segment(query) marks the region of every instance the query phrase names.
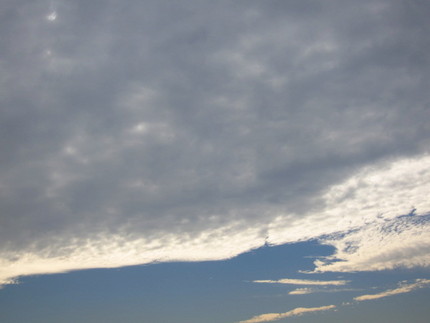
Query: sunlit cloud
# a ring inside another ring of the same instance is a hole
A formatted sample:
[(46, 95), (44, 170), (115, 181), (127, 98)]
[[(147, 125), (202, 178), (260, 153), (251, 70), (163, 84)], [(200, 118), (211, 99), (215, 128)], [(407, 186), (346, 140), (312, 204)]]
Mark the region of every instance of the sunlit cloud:
[(354, 300), (358, 301), (362, 301), (378, 299), (390, 296), (401, 294), (412, 292), (414, 290), (426, 287), (430, 284), (430, 280), (426, 279), (417, 279), (414, 283), (410, 283), (410, 284), (403, 282), (402, 282), (398, 288), (390, 290), (375, 294), (362, 295), (354, 298)]
[(421, 216), (412, 214), (391, 219), (383, 219), (371, 222), (361, 227), (346, 233), (332, 235), (326, 238), (322, 239), (322, 243), (334, 246), (337, 250), (333, 255), (323, 260), (319, 260), (315, 261), (316, 271), (322, 272), (327, 271), (344, 272), (382, 270), (400, 267), (406, 268), (421, 267), (430, 267), (430, 259), (430, 215), (425, 215)]
[(336, 288), (337, 289), (329, 288), (330, 289), (324, 288), (298, 288), (294, 290), (293, 290), (288, 293), (290, 295), (304, 295), (316, 293), (332, 293), (345, 292), (356, 291), (360, 289), (344, 288), (340, 289)]
[(285, 318), (296, 316), (299, 316), (303, 314), (308, 313), (324, 311), (330, 310), (336, 308), (336, 306), (334, 305), (330, 305), (326, 306), (317, 307), (309, 308), (296, 308), (290, 311), (283, 313), (269, 313), (256, 316), (250, 319), (238, 322), (239, 323), (252, 323), (267, 322), (279, 320)]
[(315, 289), (309, 288), (298, 288), (294, 290), (289, 292), (288, 294), (291, 295), (302, 295), (311, 294), (315, 292)]
[(331, 285), (336, 286), (345, 285), (350, 281), (342, 280), (332, 280), (330, 281), (316, 280), (294, 279), (282, 279), (278, 280), (255, 280), (252, 282), (257, 283), (271, 283), (282, 284), (303, 285), (310, 285), (327, 286)]
[[(342, 182), (335, 184), (325, 189), (320, 197), (323, 201), (316, 211), (300, 215), (281, 215), (270, 224), (269, 241), (275, 243), (298, 241), (339, 232), (341, 237), (345, 232), (361, 228), (372, 228), (372, 223), (381, 224), (388, 220), (397, 218), (398, 216), (408, 214), (413, 210), (415, 215), (425, 215), (430, 209), (430, 201), (424, 193), (430, 191), (430, 156), (425, 154), (414, 158), (405, 158), (364, 167)], [(293, 222), (288, 225), (284, 224), (289, 220)], [(375, 236), (372, 240), (379, 239)]]

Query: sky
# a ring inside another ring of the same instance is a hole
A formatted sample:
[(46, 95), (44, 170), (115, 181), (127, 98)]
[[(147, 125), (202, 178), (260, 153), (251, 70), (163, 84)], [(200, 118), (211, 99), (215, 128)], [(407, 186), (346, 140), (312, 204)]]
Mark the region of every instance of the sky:
[(0, 4), (0, 314), (1, 322), (146, 322), (150, 323), (365, 322), (426, 322), (430, 312), (430, 121), (430, 2), (423, 0), (350, 0), (222, 1), (3, 0)]

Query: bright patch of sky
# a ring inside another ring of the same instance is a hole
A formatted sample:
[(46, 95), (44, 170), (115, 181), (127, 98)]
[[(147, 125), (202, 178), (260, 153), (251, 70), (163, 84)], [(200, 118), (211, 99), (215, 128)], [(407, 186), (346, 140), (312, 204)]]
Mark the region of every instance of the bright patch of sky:
[(57, 15), (56, 11), (52, 11), (48, 16), (47, 14), (47, 19), (50, 21), (55, 21), (57, 19)]

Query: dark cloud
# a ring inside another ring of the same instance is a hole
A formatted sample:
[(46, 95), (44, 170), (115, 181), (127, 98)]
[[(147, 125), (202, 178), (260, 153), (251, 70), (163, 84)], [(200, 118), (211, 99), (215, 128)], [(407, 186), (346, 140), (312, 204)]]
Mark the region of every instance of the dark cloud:
[[(429, 28), (428, 17), (430, 6), (424, 1), (324, 1), (258, 1), (168, 3), (159, 1), (118, 3), (113, 1), (74, 2), (6, 1), (1, 4), (0, 52), (1, 144), (0, 168), (0, 238), (3, 252), (36, 250), (41, 246), (68, 246), (71, 241), (93, 239), (100, 233), (118, 234), (124, 237), (159, 237), (172, 234), (184, 242), (221, 227), (239, 232), (258, 227), (263, 244), (270, 223), (281, 214), (291, 214), (293, 222), (302, 219), (297, 215), (321, 210), (323, 192), (368, 165), (426, 153), (429, 142)], [(47, 18), (54, 10), (57, 14), (55, 21)]]

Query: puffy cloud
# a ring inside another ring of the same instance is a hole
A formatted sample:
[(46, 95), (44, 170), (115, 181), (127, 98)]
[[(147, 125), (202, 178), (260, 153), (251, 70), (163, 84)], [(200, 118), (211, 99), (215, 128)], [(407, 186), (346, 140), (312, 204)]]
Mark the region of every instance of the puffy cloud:
[(278, 280), (256, 280), (252, 282), (259, 283), (277, 283), (282, 284), (303, 285), (315, 285), (322, 286), (333, 285), (335, 286), (344, 285), (348, 283), (348, 281), (344, 280), (334, 280), (330, 281), (316, 280), (294, 279), (282, 279)]
[(404, 282), (400, 284), (400, 287), (395, 289), (389, 290), (376, 294), (362, 295), (354, 298), (354, 300), (359, 301), (372, 300), (382, 298), (399, 294), (408, 293), (414, 290), (425, 287), (430, 284), (430, 280), (426, 279), (417, 279), (415, 283), (408, 284)]
[(430, 238), (428, 234), (430, 231), (430, 215), (407, 215), (390, 219), (379, 219), (379, 222), (372, 222), (346, 233), (332, 235), (323, 239), (322, 243), (334, 246), (337, 250), (333, 255), (324, 260), (318, 260), (315, 262), (316, 266), (316, 271), (322, 272), (327, 271), (344, 272), (359, 271), (366, 271), (390, 269), (401, 267), (407, 268), (418, 267), (430, 267)]
[(309, 308), (296, 308), (290, 311), (283, 313), (271, 313), (259, 315), (252, 318), (248, 320), (238, 322), (241, 323), (252, 323), (267, 322), (274, 321), (289, 317), (298, 316), (303, 315), (301, 314), (307, 313), (323, 311), (330, 310), (336, 308), (336, 306), (334, 305), (330, 305), (326, 306), (317, 307)]
[[(290, 215), (280, 216), (270, 226), (270, 241), (276, 243), (293, 241), (341, 232), (337, 237), (343, 237), (345, 232), (360, 228), (375, 229), (375, 235), (378, 230), (373, 224), (384, 223), (396, 218), (400, 221), (407, 221), (406, 219), (398, 216), (408, 214), (425, 215), (430, 209), (430, 202), (427, 198), (425, 192), (430, 190), (430, 156), (425, 155), (415, 158), (406, 158), (392, 162), (372, 165), (363, 168), (344, 181), (335, 184), (326, 188), (319, 197), (322, 201), (317, 209), (304, 215), (294, 217)], [(294, 223), (290, 226), (282, 225), (289, 219)], [(330, 242), (330, 236), (322, 240), (325, 244)], [(416, 218), (417, 224), (424, 218)], [(423, 229), (420, 224), (416, 230)], [(297, 226), (301, 226), (301, 231), (297, 230)]]
[(0, 117), (0, 279), (3, 283), (18, 276), (96, 267), (110, 267), (169, 260), (195, 260), (228, 258), (268, 242), (274, 244), (297, 241), (357, 228), (381, 215), (384, 220), (409, 212), (412, 204), (420, 215), (430, 211), (428, 196), (430, 179), (428, 95), (430, 69), (428, 36), (430, 7), (427, 3), (379, 1), (263, 2), (188, 1), (174, 4), (157, 1), (102, 2), (56, 1), (55, 8), (42, 1), (2, 1), (0, 8), (6, 18), (1, 20)]

